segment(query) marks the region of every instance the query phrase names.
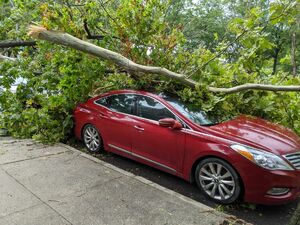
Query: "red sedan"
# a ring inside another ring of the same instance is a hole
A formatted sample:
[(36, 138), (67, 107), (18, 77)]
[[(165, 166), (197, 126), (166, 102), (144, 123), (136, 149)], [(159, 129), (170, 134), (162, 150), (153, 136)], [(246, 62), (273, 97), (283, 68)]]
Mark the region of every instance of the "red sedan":
[(89, 100), (85, 103), (78, 105), (74, 111), (75, 125), (75, 135), (82, 140), (89, 151), (96, 152), (103, 149), (135, 160), (173, 174), (191, 182), (195, 181), (202, 192), (211, 199), (221, 203), (231, 203), (241, 198), (248, 202), (267, 204), (280, 204), (294, 200), (300, 195), (300, 138), (294, 133), (288, 129), (261, 119), (245, 116), (241, 116), (233, 120), (217, 124), (210, 120), (203, 111), (189, 107), (175, 97), (171, 97), (164, 94), (157, 95), (142, 91), (122, 90), (107, 93)]

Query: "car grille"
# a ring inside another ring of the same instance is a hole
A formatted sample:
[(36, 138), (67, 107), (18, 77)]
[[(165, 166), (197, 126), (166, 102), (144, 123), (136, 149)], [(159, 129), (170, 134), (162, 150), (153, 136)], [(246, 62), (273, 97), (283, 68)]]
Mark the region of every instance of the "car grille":
[(284, 157), (297, 169), (300, 169), (300, 152), (296, 152), (294, 153), (285, 155)]

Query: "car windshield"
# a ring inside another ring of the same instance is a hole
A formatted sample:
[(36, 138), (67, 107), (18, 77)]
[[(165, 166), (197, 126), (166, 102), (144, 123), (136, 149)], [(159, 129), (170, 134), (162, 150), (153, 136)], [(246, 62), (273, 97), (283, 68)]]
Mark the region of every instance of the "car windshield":
[(175, 97), (171, 97), (164, 94), (160, 94), (160, 96), (166, 100), (168, 102), (176, 109), (186, 117), (188, 118), (197, 124), (203, 126), (209, 126), (217, 124), (216, 119), (209, 118), (209, 117), (205, 111), (201, 110), (198, 109), (182, 102), (179, 98)]

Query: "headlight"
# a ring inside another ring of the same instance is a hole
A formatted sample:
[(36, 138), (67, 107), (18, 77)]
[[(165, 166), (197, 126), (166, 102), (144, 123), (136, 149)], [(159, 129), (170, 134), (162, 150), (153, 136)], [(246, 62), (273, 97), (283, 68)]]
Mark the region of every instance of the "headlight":
[(258, 165), (264, 168), (271, 170), (294, 170), (290, 165), (283, 160), (283, 159), (276, 155), (262, 150), (254, 149), (250, 147), (236, 144), (232, 145), (230, 147), (240, 154)]

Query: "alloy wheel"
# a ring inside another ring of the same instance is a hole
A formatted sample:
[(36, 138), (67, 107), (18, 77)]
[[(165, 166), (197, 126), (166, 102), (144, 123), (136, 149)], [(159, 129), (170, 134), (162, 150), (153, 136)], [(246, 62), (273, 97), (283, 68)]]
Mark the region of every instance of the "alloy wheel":
[(89, 151), (94, 152), (100, 151), (99, 150), (102, 144), (102, 142), (99, 134), (95, 127), (91, 125), (87, 125), (84, 130), (83, 136), (84, 142)]
[(231, 198), (232, 198), (235, 193), (236, 189), (236, 182), (234, 176), (231, 172), (230, 170), (220, 163), (211, 161), (206, 163), (202, 165), (199, 171), (198, 176), (199, 182), (202, 188), (202, 189), (207, 195), (215, 200), (222, 202), (227, 202), (225, 201)]

